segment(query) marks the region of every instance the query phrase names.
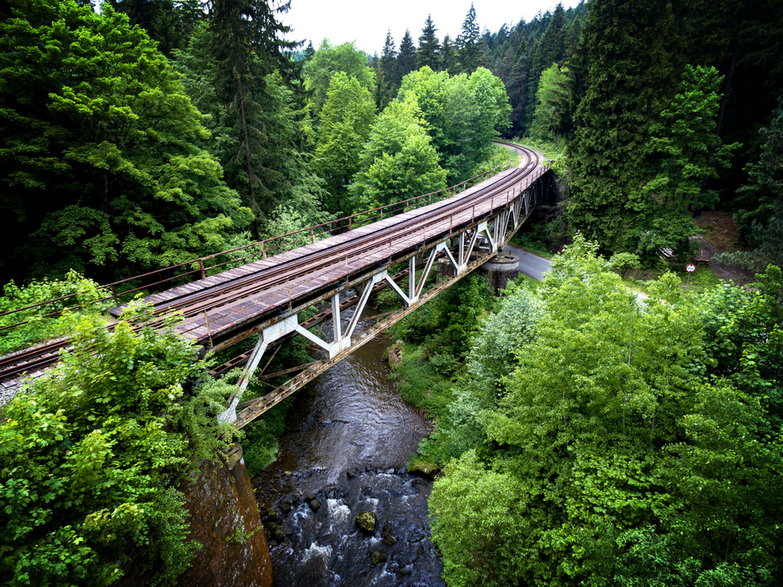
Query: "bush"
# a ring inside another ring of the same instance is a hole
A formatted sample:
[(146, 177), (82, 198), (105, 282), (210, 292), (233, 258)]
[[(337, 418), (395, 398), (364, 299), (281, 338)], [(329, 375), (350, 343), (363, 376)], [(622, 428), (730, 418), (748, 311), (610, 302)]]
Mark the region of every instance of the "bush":
[(0, 517), (0, 581), (4, 584), (110, 584), (123, 575), (123, 566), (132, 561), (134, 578), (149, 584), (170, 583), (187, 568), (197, 545), (187, 539), (188, 526), (182, 488), (197, 471), (200, 459), (213, 456), (221, 443), (216, 415), (222, 408), (229, 385), (210, 380), (194, 383), (205, 372), (195, 346), (177, 336), (168, 322), (160, 332), (145, 327), (135, 331), (130, 321), (142, 317), (131, 312), (110, 331), (98, 319), (74, 316), (73, 350), (64, 354), (56, 367), (33, 382), (6, 405), (0, 425)]

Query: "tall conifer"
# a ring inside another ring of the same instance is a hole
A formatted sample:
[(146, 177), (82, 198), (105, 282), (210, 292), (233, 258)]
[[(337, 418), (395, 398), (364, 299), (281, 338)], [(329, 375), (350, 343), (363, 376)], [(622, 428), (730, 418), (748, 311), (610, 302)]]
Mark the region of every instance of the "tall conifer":
[(397, 60), (398, 66), (398, 74), (400, 79), (416, 68), (416, 49), (410, 32), (406, 30), (400, 45), (400, 49)]
[(440, 44), (436, 35), (437, 29), (434, 24), (429, 14), (422, 30), (422, 34), (419, 38), (419, 46), (417, 51), (416, 60), (417, 69), (427, 65), (435, 71), (439, 71), (441, 64), (441, 49)]
[(630, 194), (644, 182), (643, 151), (649, 140), (650, 126), (676, 88), (676, 75), (671, 63), (674, 23), (671, 4), (667, 3), (662, 7), (647, 0), (603, 0), (592, 5), (585, 32), (587, 52), (586, 89), (576, 114), (578, 127), (573, 145), (573, 173), (568, 211), (572, 227), (609, 250), (622, 250), (629, 247), (638, 235), (638, 212), (643, 203), (631, 199)]
[(481, 53), (479, 24), (476, 19), (476, 11), (472, 3), (463, 23), (461, 32), (457, 39), (457, 47), (460, 72), (465, 73), (471, 73), (481, 65), (480, 53)]
[(276, 155), (282, 152), (274, 147), (274, 137), (269, 135), (264, 105), (265, 87), (265, 76), (282, 64), (281, 48), (287, 45), (279, 37), (289, 29), (277, 21), (276, 11), (287, 9), (287, 4), (277, 9), (272, 9), (266, 0), (248, 0), (242, 3), (231, 0), (213, 0), (211, 14), (212, 50), (216, 65), (216, 88), (218, 98), (228, 106), (235, 146), (234, 152), (224, 163), (228, 178), (260, 221), (274, 208), (281, 194), (290, 187), (280, 168), (285, 162), (274, 162)]

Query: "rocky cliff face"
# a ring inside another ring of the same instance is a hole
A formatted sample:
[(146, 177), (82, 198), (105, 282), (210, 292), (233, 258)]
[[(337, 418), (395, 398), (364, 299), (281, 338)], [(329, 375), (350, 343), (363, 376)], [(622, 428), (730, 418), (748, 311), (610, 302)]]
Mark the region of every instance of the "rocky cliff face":
[(239, 446), (230, 456), (228, 465), (204, 463), (200, 477), (187, 493), (188, 506), (191, 514), (191, 537), (204, 545), (198, 553), (191, 568), (181, 579), (181, 585), (221, 585), (272, 586), (272, 567), (254, 493)]

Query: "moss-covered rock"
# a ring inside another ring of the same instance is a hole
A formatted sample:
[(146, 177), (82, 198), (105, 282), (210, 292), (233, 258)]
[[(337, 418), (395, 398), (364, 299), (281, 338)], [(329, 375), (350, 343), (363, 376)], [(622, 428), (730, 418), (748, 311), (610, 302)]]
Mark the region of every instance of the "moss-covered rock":
[(377, 517), (375, 513), (367, 511), (369, 512), (362, 512), (356, 516), (356, 525), (364, 534), (371, 535), (374, 533), (377, 523)]

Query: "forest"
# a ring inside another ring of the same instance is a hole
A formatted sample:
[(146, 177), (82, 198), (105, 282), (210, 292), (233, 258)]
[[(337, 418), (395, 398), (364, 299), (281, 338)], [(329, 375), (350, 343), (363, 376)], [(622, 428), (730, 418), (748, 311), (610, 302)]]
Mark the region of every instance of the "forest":
[[(527, 238), (557, 255), (543, 284), (516, 283), (497, 300), (484, 281), (469, 278), (393, 328), (406, 356), (396, 375), (405, 399), (426, 409), (437, 425), (410, 464), (439, 471), (430, 502), (433, 538), (442, 555), (447, 584), (776, 584), (783, 575), (781, 478), (783, 403), (783, 5), (777, 0), (592, 0), (483, 32), (471, 4), (458, 36), (441, 36), (432, 16), (404, 31), (388, 31), (380, 56), (322, 39), (293, 43), (283, 22), (289, 3), (264, 0), (109, 0), (97, 6), (87, 0), (8, 0), (0, 5), (0, 206), (5, 228), (0, 235), (0, 355), (67, 332), (75, 335), (74, 351), (53, 371), (0, 409), (0, 580), (13, 584), (109, 584), (121, 578), (167, 584), (176, 581), (197, 548), (189, 541), (182, 489), (198, 460), (233, 437), (214, 420), (231, 385), (210, 378), (195, 349), (170, 334), (130, 326), (150, 309), (134, 305), (111, 334), (103, 326), (102, 285), (458, 184), (505, 161), (493, 139), (512, 138), (545, 152), (558, 176), (560, 200), (528, 230)], [(698, 219), (713, 210), (736, 223), (737, 244), (717, 258), (754, 276), (749, 283), (687, 288), (670, 272), (697, 256)], [(259, 442), (257, 467), (275, 457), (262, 443), (281, 429), (279, 414), (248, 430), (243, 443)], [(631, 267), (650, 277), (642, 305), (621, 280)], [(71, 295), (87, 311), (39, 303)]]

